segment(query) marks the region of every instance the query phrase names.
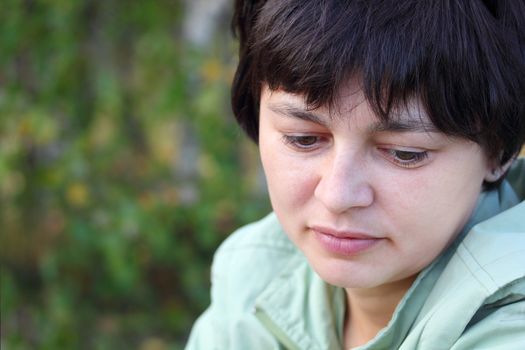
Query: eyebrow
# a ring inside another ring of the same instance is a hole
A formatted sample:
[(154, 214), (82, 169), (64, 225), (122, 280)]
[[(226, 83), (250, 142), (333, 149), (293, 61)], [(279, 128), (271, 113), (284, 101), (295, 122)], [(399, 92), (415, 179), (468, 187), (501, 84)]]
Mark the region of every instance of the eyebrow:
[(317, 114), (307, 110), (302, 109), (292, 105), (285, 103), (278, 104), (269, 104), (269, 109), (278, 114), (285, 116), (302, 120), (318, 124), (324, 126), (328, 125), (327, 124), (323, 117)]
[[(369, 127), (369, 131), (374, 133), (385, 132), (406, 132), (435, 133), (440, 132), (433, 123), (420, 119), (397, 119), (384, 121), (380, 120), (374, 123)], [(276, 113), (284, 116), (298, 119), (318, 124), (323, 126), (327, 126), (327, 123), (322, 116), (315, 113), (295, 106), (287, 103), (281, 103), (277, 104), (269, 104), (269, 109)]]
[(415, 120), (411, 119), (405, 119), (403, 120), (395, 120), (379, 121), (375, 123), (369, 128), (371, 132), (416, 132), (429, 133), (433, 132), (435, 133), (440, 132), (435, 125), (430, 122), (423, 120), (419, 119)]

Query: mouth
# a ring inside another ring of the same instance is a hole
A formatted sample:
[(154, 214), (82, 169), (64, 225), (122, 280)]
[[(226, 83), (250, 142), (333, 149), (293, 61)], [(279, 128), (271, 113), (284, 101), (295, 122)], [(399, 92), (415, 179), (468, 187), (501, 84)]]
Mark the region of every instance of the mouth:
[(370, 249), (378, 243), (382, 241), (385, 238), (375, 237), (362, 232), (344, 231), (339, 231), (323, 227), (313, 226), (311, 229), (316, 239), (322, 247), (331, 253), (348, 256), (351, 255), (355, 255)]

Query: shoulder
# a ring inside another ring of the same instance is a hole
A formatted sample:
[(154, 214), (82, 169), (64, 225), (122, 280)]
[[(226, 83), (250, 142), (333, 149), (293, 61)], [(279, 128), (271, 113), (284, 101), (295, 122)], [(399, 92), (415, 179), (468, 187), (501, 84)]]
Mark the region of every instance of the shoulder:
[(212, 268), (211, 304), (205, 312), (197, 321), (193, 328), (186, 349), (275, 349), (280, 348), (276, 341), (257, 320), (254, 313), (256, 299), (281, 272), (299, 253), (283, 231), (275, 215), (272, 213), (261, 220), (242, 227), (230, 235), (221, 245), (215, 253)]
[(525, 299), (515, 301), (511, 299), (499, 306), (488, 307), (482, 310), (484, 314), (479, 322), (476, 322), (468, 327), (451, 349), (453, 350), (482, 349), (493, 349), (520, 350), (525, 348)]
[(216, 253), (215, 258), (221, 257), (223, 255), (227, 255), (246, 250), (260, 250), (264, 251), (277, 249), (287, 252), (291, 252), (295, 250), (293, 245), (284, 233), (278, 220), (274, 212), (270, 214), (258, 221), (242, 227), (233, 233), (221, 244)]
[(250, 267), (257, 268), (258, 274), (271, 274), (272, 270), (277, 269), (286, 260), (298, 252), (295, 246), (291, 243), (281, 227), (281, 226), (273, 212), (263, 219), (240, 228), (230, 235), (220, 246), (215, 253), (212, 268), (212, 278), (227, 274), (232, 278), (239, 277), (244, 278), (243, 274), (250, 274)]
[(230, 312), (245, 312), (253, 307), (256, 298), (271, 281), (277, 276), (289, 262), (300, 253), (290, 241), (282, 229), (274, 213), (272, 213), (261, 220), (238, 229), (223, 242), (216, 252), (212, 266), (212, 302), (219, 303), (228, 308)]

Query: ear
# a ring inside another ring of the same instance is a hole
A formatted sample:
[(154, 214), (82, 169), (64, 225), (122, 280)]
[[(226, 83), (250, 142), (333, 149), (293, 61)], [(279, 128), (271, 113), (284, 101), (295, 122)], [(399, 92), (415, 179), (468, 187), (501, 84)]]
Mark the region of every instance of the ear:
[(499, 180), (507, 171), (510, 167), (515, 159), (515, 157), (512, 157), (512, 158), (502, 165), (497, 164), (493, 164), (493, 166), (489, 167), (485, 176), (485, 181), (488, 182), (495, 182)]

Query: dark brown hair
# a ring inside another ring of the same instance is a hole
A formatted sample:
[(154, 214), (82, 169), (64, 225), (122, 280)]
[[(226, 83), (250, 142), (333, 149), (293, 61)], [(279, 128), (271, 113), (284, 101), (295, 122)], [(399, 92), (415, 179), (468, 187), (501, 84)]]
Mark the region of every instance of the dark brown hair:
[(408, 98), (418, 98), (435, 126), (445, 134), (469, 139), (480, 144), (491, 158), (503, 164), (518, 153), (525, 140), (525, 2), (521, 0), (314, 0), (237, 0), (232, 24), (240, 42), (239, 61), (232, 88), (232, 106), (237, 121), (252, 139), (257, 143), (259, 104), (262, 85), (267, 83), (271, 90), (279, 89), (304, 95), (309, 106), (315, 108), (324, 105), (335, 105), (340, 88), (351, 78), (359, 78), (366, 98), (379, 118), (388, 119), (393, 109), (408, 102)]

